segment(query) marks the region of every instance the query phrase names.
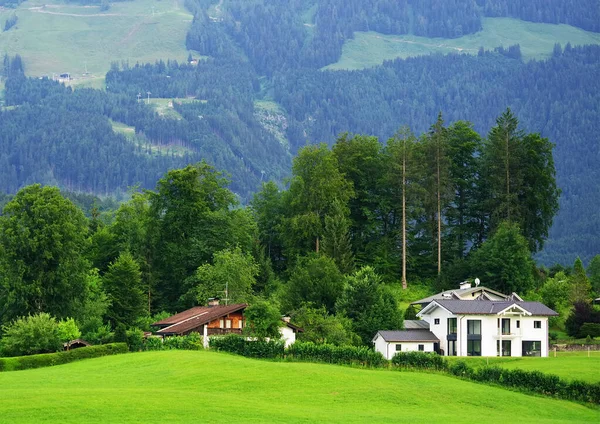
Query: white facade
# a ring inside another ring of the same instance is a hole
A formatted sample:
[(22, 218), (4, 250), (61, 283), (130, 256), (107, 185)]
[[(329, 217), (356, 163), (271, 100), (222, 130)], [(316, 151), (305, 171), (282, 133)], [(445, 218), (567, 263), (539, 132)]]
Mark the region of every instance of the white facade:
[(434, 341), (414, 341), (392, 340), (385, 340), (383, 336), (378, 333), (373, 340), (375, 351), (380, 352), (386, 359), (391, 360), (396, 353), (403, 352), (417, 351), (430, 352), (434, 352)]
[[(453, 313), (438, 304), (434, 301), (418, 314), (421, 318), (429, 323), (430, 330), (440, 341), (440, 348), (445, 356), (548, 356), (548, 316), (536, 316), (515, 304), (500, 312), (484, 314), (480, 313), (474, 314)], [(449, 331), (449, 326), (454, 328), (454, 324), (457, 331)], [(503, 346), (501, 352), (498, 346)]]
[(281, 339), (285, 342), (285, 347), (287, 348), (288, 347), (296, 341), (296, 334), (294, 330), (286, 325), (281, 327), (280, 327), (279, 331), (281, 335)]

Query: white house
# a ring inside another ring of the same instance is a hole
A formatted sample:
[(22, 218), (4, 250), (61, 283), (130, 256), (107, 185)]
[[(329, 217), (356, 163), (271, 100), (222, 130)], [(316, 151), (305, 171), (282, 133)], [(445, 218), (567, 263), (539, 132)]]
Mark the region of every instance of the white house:
[(484, 287), (471, 287), (471, 283), (461, 283), (460, 288), (456, 290), (450, 290), (413, 302), (412, 305), (421, 305), (422, 309), (417, 315), (422, 321), (405, 321), (404, 331), (378, 331), (373, 340), (375, 349), (389, 359), (398, 352), (418, 350), (423, 351), (435, 351), (446, 356), (548, 356), (549, 344), (548, 317), (559, 315), (554, 311), (541, 303), (524, 301), (516, 294), (506, 295)]
[(413, 351), (432, 352), (436, 351), (440, 341), (434, 334), (427, 330), (416, 329), (414, 330), (382, 331), (378, 331), (373, 340), (375, 350), (383, 354), (386, 359), (391, 359), (396, 353)]
[[(548, 356), (549, 345), (548, 336), (548, 317), (558, 315), (555, 311), (538, 302), (525, 302), (515, 294), (503, 295), (504, 299), (488, 299), (489, 289), (478, 286), (477, 290), (483, 290), (479, 296), (466, 296), (467, 300), (463, 298), (441, 298), (437, 295), (428, 303), (423, 300), (414, 303), (426, 304), (416, 316), (429, 323), (429, 331), (440, 340), (439, 348), (441, 353), (448, 356)], [(471, 287), (463, 287), (464, 291)], [(494, 297), (499, 293), (494, 292)]]

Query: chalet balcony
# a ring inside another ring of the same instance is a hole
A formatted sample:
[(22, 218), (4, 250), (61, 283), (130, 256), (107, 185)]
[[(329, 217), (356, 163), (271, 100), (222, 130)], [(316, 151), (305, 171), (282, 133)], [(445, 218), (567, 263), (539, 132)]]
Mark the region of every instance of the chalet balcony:
[(207, 330), (208, 336), (217, 335), (237, 334), (240, 335), (242, 334), (242, 329), (236, 328), (208, 328)]
[(508, 331), (500, 329), (497, 329), (497, 331), (494, 337), (500, 339), (500, 338), (507, 339), (518, 338), (522, 336), (522, 334), (521, 329), (517, 328), (518, 329), (512, 329)]

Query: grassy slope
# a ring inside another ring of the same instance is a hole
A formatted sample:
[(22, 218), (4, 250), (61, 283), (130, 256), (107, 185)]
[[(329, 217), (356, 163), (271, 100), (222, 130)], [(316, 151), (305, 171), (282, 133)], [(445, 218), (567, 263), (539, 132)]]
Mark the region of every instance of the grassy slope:
[(354, 423), (377, 422), (480, 422), (483, 416), (487, 422), (512, 422), (516, 416), (522, 422), (599, 422), (600, 410), (569, 402), (531, 396), (434, 374), (357, 369), (328, 365), (297, 363), (275, 363), (210, 352), (167, 351), (143, 353), (93, 359), (56, 367), (0, 374), (0, 391), (2, 420), (10, 423), (29, 422), (192, 422), (314, 422), (335, 422)]
[(356, 32), (354, 40), (350, 40), (344, 45), (342, 56), (337, 63), (329, 65), (324, 69), (360, 69), (379, 65), (385, 60), (436, 53), (461, 52), (475, 54), (481, 46), (489, 50), (501, 45), (505, 47), (520, 43), (522, 55), (527, 59), (544, 59), (551, 55), (555, 43), (559, 42), (564, 46), (569, 41), (572, 45), (591, 44), (600, 44), (600, 34), (586, 31), (567, 25), (558, 25), (527, 22), (509, 18), (485, 18), (483, 22), (483, 31), (455, 39), (432, 38), (420, 37), (409, 35), (385, 35), (374, 32)]
[[(156, 0), (137, 0), (130, 2), (113, 3), (108, 11), (102, 12), (96, 7), (69, 6), (54, 0), (31, 0), (20, 5), (16, 12), (19, 19), (16, 27), (7, 32), (0, 33), (0, 53), (19, 54), (24, 58), (27, 73), (31, 75), (51, 75), (55, 73), (69, 72), (76, 78), (75, 82), (95, 87), (102, 87), (104, 74), (109, 70), (111, 61), (127, 60), (132, 64), (138, 61), (153, 61), (160, 58), (186, 60), (188, 53), (185, 48), (185, 36), (192, 17), (183, 5), (183, 0), (160, 1)], [(0, 22), (4, 21), (13, 11), (0, 12)], [(83, 78), (86, 65), (90, 76)]]

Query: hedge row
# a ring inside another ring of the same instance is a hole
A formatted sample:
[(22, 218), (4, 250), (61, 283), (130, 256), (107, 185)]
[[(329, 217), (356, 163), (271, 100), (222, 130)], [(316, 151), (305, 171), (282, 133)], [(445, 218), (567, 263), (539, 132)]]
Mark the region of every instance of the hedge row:
[(144, 338), (133, 331), (127, 334), (129, 349), (134, 352), (139, 351), (177, 350), (199, 350), (203, 349), (203, 343), (202, 336), (195, 332), (185, 336), (174, 336), (165, 338), (155, 337)]
[(265, 341), (259, 340), (247, 340), (246, 338), (233, 334), (220, 337), (211, 337), (209, 341), (210, 348), (220, 351), (228, 352), (244, 356), (256, 358), (270, 358), (268, 359), (281, 358), (284, 354), (284, 342), (280, 340)]
[(517, 369), (508, 369), (496, 366), (487, 366), (475, 369), (471, 367), (464, 361), (458, 361), (448, 367), (448, 371), (454, 375), (480, 382), (496, 384), (502, 386), (524, 390), (550, 396), (557, 397), (562, 399), (600, 404), (600, 383), (589, 383), (575, 380), (570, 382), (561, 379), (555, 375), (543, 373), (539, 371), (528, 371)]
[(416, 368), (423, 369), (448, 370), (448, 362), (441, 356), (434, 354), (414, 351), (412, 352), (399, 352), (391, 359), (392, 365), (403, 368)]
[(82, 359), (93, 358), (129, 352), (126, 343), (113, 343), (108, 344), (75, 349), (69, 351), (45, 354), (4, 358), (0, 358), (0, 371), (10, 371), (23, 370), (64, 364)]
[(332, 363), (330, 364), (359, 365), (369, 367), (383, 367), (388, 366), (389, 362), (384, 358), (382, 354), (366, 347), (344, 346), (337, 346), (329, 344), (315, 344), (311, 342), (296, 342), (287, 348), (285, 352), (285, 358), (293, 360)]

